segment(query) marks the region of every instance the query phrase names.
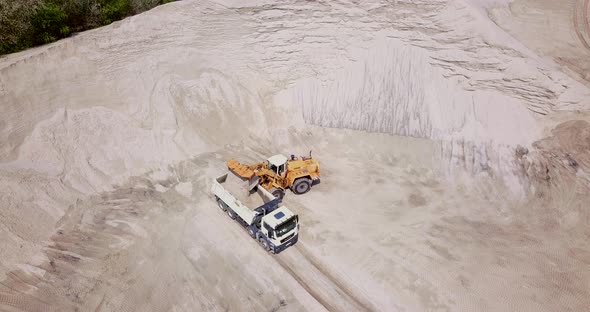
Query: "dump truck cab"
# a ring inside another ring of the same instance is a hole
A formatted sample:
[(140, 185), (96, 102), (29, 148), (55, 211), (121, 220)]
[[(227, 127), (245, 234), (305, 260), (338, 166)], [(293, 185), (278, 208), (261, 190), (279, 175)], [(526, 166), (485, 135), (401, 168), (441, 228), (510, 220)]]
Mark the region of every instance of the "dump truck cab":
[(260, 227), (261, 234), (267, 239), (268, 245), (268, 249), (273, 253), (277, 253), (296, 243), (298, 238), (299, 223), (298, 216), (284, 206), (280, 206), (280, 207), (265, 215), (261, 218)]

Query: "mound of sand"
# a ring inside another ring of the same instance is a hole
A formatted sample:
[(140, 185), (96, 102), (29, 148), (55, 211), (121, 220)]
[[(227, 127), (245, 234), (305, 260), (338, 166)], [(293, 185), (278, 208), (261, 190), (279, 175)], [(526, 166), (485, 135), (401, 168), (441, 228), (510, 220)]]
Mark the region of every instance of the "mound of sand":
[[(0, 58), (0, 243), (0, 310), (19, 311), (120, 310), (124, 311), (217, 310), (465, 310), (580, 311), (589, 305), (589, 217), (582, 188), (588, 180), (587, 126), (590, 92), (583, 79), (560, 67), (583, 53), (571, 46), (562, 54), (555, 46), (576, 40), (562, 35), (568, 32), (584, 40), (582, 2), (552, 12), (559, 29), (554, 30), (522, 5), (533, 5), (548, 15), (544, 0), (533, 4), (526, 1), (425, 0), (384, 2), (313, 1), (180, 1), (47, 46)], [(322, 164), (322, 182), (303, 197), (288, 193), (284, 203), (301, 216), (301, 242), (277, 257), (265, 254), (243, 229), (218, 211), (208, 191), (212, 179), (226, 170), (224, 162), (233, 157), (250, 164), (275, 153), (306, 154), (311, 149)], [(586, 68), (582, 60), (568, 68)], [(573, 17), (576, 23), (572, 33), (567, 26)]]

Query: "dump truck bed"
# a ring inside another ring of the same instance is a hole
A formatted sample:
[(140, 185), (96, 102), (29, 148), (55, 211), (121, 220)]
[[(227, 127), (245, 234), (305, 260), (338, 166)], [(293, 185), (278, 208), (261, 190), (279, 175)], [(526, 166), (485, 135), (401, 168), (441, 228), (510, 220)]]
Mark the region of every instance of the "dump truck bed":
[(229, 172), (226, 177), (225, 181), (222, 182), (218, 181), (223, 187), (244, 205), (252, 209), (256, 208), (264, 204), (265, 200), (256, 192), (249, 194), (248, 185), (249, 185), (248, 181), (245, 181), (231, 172)]
[(259, 185), (255, 186), (252, 194), (249, 194), (248, 187), (249, 183), (243, 180), (231, 172), (227, 172), (214, 180), (211, 188), (212, 192), (218, 199), (222, 201), (245, 222), (248, 224), (252, 224), (257, 214), (262, 213), (254, 210), (266, 204), (268, 205), (273, 205), (274, 196)]

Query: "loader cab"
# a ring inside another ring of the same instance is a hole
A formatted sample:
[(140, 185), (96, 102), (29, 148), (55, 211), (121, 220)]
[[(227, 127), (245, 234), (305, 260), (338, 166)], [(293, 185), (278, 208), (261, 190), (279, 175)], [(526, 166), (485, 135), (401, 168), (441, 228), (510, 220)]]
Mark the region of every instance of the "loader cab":
[(274, 172), (275, 172), (277, 176), (283, 176), (286, 171), (286, 166), (288, 158), (286, 156), (279, 154), (280, 155), (275, 155), (271, 157), (267, 160), (268, 162), (268, 168)]

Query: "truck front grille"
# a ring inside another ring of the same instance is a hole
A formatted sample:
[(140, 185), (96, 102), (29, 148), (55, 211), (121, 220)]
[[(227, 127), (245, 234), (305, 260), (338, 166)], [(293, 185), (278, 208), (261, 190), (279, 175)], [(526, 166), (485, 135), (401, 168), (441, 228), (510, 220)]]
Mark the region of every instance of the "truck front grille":
[(281, 244), (287, 241), (293, 237), (294, 237), (295, 233), (293, 233), (288, 236), (280, 240), (280, 242)]

